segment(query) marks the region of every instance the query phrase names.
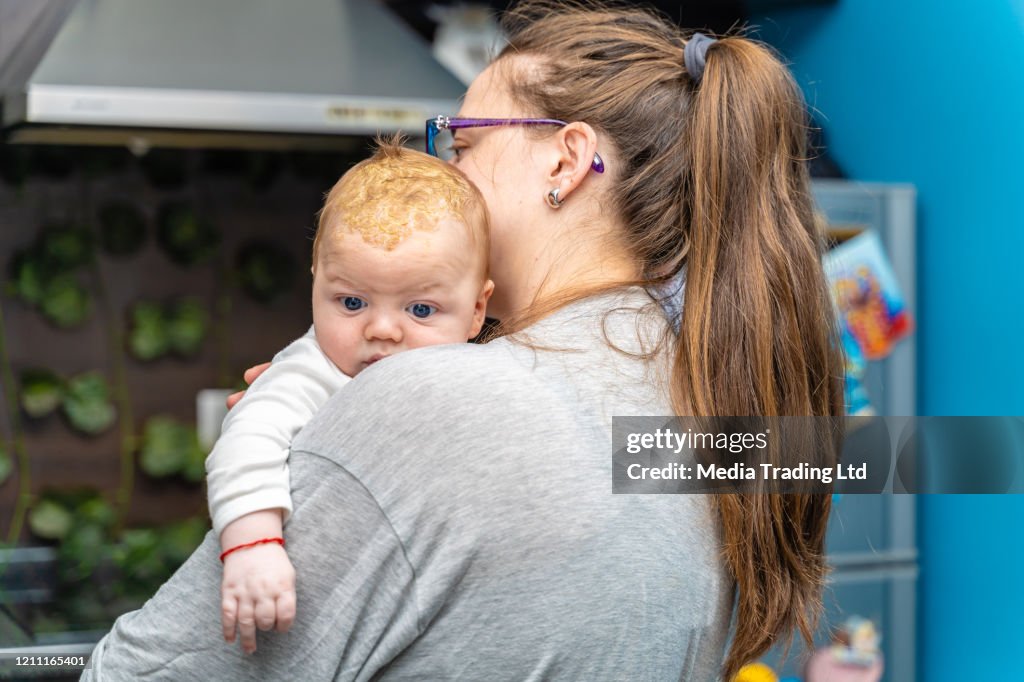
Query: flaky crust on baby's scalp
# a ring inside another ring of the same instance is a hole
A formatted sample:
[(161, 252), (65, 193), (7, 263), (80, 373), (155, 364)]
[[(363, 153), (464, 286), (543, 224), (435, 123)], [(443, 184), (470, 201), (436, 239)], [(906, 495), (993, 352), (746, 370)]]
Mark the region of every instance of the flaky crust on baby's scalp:
[(317, 232), (313, 248), (314, 268), (318, 258), (321, 240), (335, 234), (359, 234), (366, 243), (391, 251), (415, 230), (436, 231), (444, 219), (452, 219), (466, 226), (472, 244), (486, 263), (489, 246), (489, 227), (485, 201), (476, 186), (458, 169), (435, 157), (403, 147), (401, 137), (396, 136), (386, 139), (377, 138), (375, 154), (348, 170), (328, 193), (319, 215)]

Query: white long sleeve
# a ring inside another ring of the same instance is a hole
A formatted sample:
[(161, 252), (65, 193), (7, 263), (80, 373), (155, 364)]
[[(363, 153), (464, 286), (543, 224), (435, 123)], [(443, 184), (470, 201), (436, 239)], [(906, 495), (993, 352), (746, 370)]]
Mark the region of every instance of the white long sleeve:
[(292, 439), (327, 400), (350, 379), (329, 360), (318, 345), (312, 325), (308, 332), (274, 356), (271, 366), (252, 383), (242, 400), (225, 416), (220, 436), (206, 461), (209, 509), (214, 530), (218, 539), (226, 526), (244, 515), (261, 510), (280, 508), (284, 510), (283, 520), (288, 520), (292, 510), (287, 459)]

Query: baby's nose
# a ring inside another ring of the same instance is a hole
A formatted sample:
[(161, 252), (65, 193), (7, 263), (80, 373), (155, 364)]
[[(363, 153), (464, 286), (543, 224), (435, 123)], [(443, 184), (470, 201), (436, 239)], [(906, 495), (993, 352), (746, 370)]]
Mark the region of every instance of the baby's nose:
[(367, 340), (383, 340), (396, 342), (400, 342), (403, 336), (401, 321), (397, 315), (388, 312), (376, 311), (372, 316), (365, 329)]

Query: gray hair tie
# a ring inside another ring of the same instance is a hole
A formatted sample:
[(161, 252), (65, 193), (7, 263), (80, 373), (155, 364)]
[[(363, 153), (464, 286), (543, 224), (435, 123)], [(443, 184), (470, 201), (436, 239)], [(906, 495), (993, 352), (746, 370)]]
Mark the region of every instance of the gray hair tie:
[(684, 65), (691, 78), (697, 83), (701, 81), (705, 68), (707, 49), (718, 40), (698, 32), (693, 34), (691, 38), (686, 42), (684, 50)]

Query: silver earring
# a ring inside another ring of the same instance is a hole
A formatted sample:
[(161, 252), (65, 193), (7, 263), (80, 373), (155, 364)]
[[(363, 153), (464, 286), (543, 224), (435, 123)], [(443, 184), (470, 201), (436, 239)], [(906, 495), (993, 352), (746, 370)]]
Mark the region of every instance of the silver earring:
[(553, 209), (559, 209), (563, 202), (564, 201), (559, 199), (559, 188), (556, 187), (548, 192), (545, 198), (548, 205), (550, 207)]

